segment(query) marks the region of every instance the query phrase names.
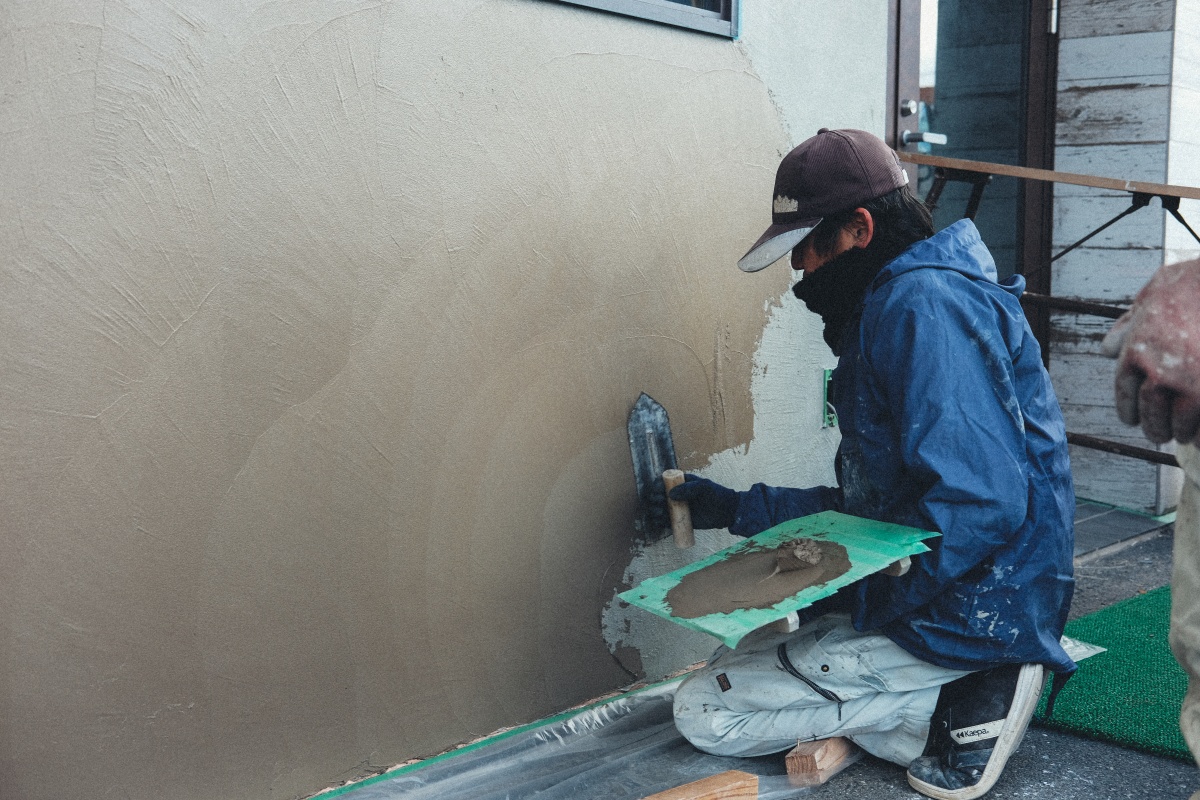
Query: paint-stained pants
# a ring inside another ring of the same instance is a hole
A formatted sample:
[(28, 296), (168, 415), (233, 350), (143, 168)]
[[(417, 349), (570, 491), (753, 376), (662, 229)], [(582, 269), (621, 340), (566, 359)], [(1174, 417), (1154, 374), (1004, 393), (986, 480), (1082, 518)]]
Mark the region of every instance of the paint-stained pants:
[[(1200, 451), (1195, 446), (1185, 445), (1178, 448), (1177, 456), (1184, 471), (1185, 479), (1177, 511), (1174, 536), (1170, 638), (1173, 653), (1188, 675), (1188, 687), (1183, 703), (1180, 720), (1181, 729), (1192, 755), (1200, 760)], [(1193, 797), (1200, 798), (1200, 791)]]
[(969, 673), (934, 666), (911, 655), (883, 635), (855, 631), (846, 615), (830, 614), (787, 634), (756, 631), (745, 638), (735, 650), (719, 647), (706, 666), (687, 678), (677, 689), (674, 702), (675, 723), (680, 733), (699, 749), (720, 756), (758, 756), (790, 749), (799, 741), (846, 736), (872, 755), (906, 766), (922, 752), (941, 685)]

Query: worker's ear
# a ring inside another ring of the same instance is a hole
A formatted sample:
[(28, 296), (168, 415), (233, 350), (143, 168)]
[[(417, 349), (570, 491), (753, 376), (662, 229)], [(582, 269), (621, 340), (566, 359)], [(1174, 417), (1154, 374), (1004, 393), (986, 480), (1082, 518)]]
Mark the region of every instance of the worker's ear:
[(852, 239), (852, 245), (856, 248), (866, 248), (873, 239), (874, 223), (871, 213), (867, 209), (859, 207), (854, 210), (846, 228)]

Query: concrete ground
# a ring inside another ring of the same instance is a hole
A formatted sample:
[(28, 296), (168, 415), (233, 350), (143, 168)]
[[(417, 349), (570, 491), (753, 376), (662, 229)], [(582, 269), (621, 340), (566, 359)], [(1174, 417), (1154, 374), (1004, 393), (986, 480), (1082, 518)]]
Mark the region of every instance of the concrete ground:
[[(1055, 800), (1106, 800), (1122, 798), (1152, 798), (1156, 800), (1185, 800), (1200, 789), (1200, 769), (1179, 760), (1154, 756), (1123, 747), (1033, 726), (996, 786), (986, 797), (990, 800), (1014, 800), (1018, 798), (1051, 798)], [(1117, 601), (1169, 583), (1171, 555), (1171, 528), (1163, 531), (1147, 535), (1135, 543), (1116, 546), (1077, 558), (1077, 587), (1071, 617), (1084, 616)], [(913, 800), (922, 796), (907, 786), (902, 769), (868, 756), (808, 796), (816, 800)]]
[[(608, 735), (617, 745), (588, 740), (580, 744), (583, 756), (567, 747), (542, 759), (525, 757), (521, 770), (502, 770), (509, 751), (480, 750), (474, 754), (449, 759), (440, 765), (354, 790), (348, 799), (436, 798), (440, 800), (492, 800), (531, 796), (552, 800), (645, 796), (629, 787), (662, 783), (672, 787), (696, 778), (678, 778), (672, 770), (686, 768), (693, 774), (713, 774), (728, 769), (744, 769), (766, 776), (783, 774), (782, 756), (749, 760), (717, 758), (700, 754), (680, 738), (671, 723), (669, 703)], [(1013, 800), (1017, 798), (1050, 798), (1054, 800), (1115, 800), (1119, 798), (1153, 798), (1157, 800), (1186, 800), (1200, 788), (1200, 771), (1192, 764), (1035, 726), (1030, 731), (987, 800)], [(1077, 587), (1071, 617), (1084, 616), (1118, 601), (1169, 583), (1172, 539), (1170, 526), (1079, 555), (1076, 560)], [(903, 768), (866, 756), (827, 783), (802, 795), (807, 800), (915, 800), (922, 797), (907, 785)], [(596, 754), (606, 746), (617, 750), (600, 759)], [(636, 755), (647, 748), (655, 754), (649, 761)], [(523, 753), (523, 747), (509, 742), (507, 746)], [(579, 758), (587, 769), (574, 767)], [(635, 757), (624, 761), (628, 749)], [(631, 744), (623, 738), (632, 732)]]

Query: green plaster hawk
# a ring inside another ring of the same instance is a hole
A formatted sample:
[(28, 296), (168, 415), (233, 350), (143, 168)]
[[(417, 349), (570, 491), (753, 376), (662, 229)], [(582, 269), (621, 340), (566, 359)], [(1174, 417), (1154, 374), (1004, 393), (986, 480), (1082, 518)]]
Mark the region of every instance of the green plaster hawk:
[[(712, 635), (731, 648), (753, 630), (782, 619), (856, 581), (911, 556), (930, 551), (923, 541), (941, 534), (829, 511), (785, 522), (690, 565), (646, 581), (617, 596), (622, 600), (688, 628)], [(811, 566), (806, 563), (785, 565), (784, 555), (790, 555), (795, 540), (812, 542), (802, 546), (822, 552)]]

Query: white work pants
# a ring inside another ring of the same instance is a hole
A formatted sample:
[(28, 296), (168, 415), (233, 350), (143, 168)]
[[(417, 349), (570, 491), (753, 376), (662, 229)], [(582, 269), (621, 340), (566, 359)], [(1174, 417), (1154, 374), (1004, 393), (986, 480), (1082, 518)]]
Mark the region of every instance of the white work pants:
[[(856, 632), (845, 614), (831, 614), (809, 623), (790, 635), (759, 630), (746, 637), (734, 651), (720, 646), (706, 666), (687, 678), (677, 689), (674, 702), (675, 723), (681, 734), (700, 750), (720, 756), (758, 756), (790, 749), (798, 742), (844, 735), (875, 756), (906, 766), (922, 752), (941, 685), (969, 673), (937, 667), (911, 655), (881, 634)], [(788, 662), (798, 676), (789, 671), (780, 657), (779, 646), (784, 645)]]
[[(1188, 687), (1181, 709), (1180, 726), (1186, 742), (1194, 757), (1200, 755), (1200, 451), (1195, 446), (1183, 445), (1178, 448), (1177, 456), (1184, 471), (1185, 479), (1177, 511), (1174, 533), (1170, 640), (1173, 653), (1188, 675)], [(1199, 792), (1193, 797), (1200, 798)]]

